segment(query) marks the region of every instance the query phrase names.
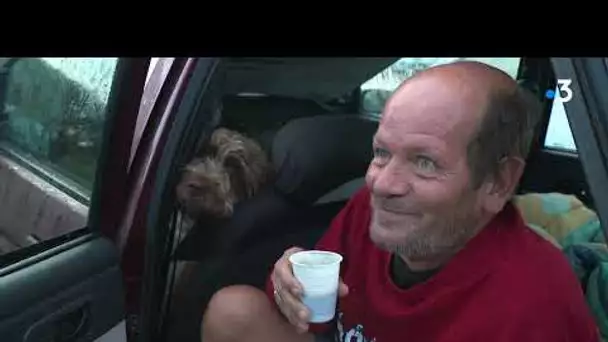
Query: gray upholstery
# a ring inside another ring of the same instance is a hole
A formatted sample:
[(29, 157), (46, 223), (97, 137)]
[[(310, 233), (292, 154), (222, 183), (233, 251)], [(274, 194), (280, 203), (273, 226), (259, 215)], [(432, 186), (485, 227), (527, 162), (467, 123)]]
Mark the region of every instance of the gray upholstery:
[(352, 180), (345, 183), (339, 187), (331, 191), (320, 198), (316, 201), (316, 205), (349, 200), (359, 189), (365, 185), (365, 177), (361, 177)]

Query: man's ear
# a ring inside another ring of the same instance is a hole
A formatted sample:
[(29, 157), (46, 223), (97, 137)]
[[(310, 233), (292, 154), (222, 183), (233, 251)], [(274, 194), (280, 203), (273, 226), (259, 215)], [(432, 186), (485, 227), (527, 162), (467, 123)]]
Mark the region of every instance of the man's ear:
[(505, 204), (509, 201), (516, 190), (522, 175), (525, 168), (525, 162), (522, 158), (516, 157), (504, 157), (499, 163), (498, 173), (493, 177), (491, 181), (486, 184), (485, 191), (484, 208), (491, 213), (497, 213), (501, 211)]

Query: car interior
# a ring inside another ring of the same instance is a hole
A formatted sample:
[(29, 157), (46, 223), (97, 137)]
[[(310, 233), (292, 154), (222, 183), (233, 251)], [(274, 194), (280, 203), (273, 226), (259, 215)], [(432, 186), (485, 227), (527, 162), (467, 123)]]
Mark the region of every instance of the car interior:
[[(200, 341), (200, 324), (206, 304), (217, 290), (230, 285), (243, 284), (263, 288), (274, 263), (288, 247), (312, 248), (350, 197), (364, 184), (364, 176), (372, 154), (371, 141), (377, 127), (382, 106), (394, 88), (373, 87), (366, 89), (362, 85), (372, 78), (384, 77), (407, 59), (349, 59), (349, 63), (341, 63), (327, 59), (291, 60), (253, 58), (228, 60), (220, 116), (217, 125), (239, 131), (258, 141), (266, 151), (277, 172), (276, 180), (253, 197), (237, 204), (232, 217), (222, 220), (198, 220), (180, 242), (171, 257), (176, 264), (189, 264), (190, 270), (175, 274), (171, 306), (165, 321), (164, 340)], [(521, 208), (530, 227), (560, 247), (558, 240), (566, 235), (563, 221), (572, 225), (597, 218), (581, 164), (574, 152), (544, 146), (554, 102), (545, 97), (545, 90), (555, 88), (555, 79), (549, 59), (522, 58), (509, 70), (521, 85), (536, 94), (543, 103), (545, 111), (544, 119), (539, 125), (515, 203)], [(556, 199), (574, 202), (585, 213), (575, 212), (581, 218), (561, 217), (542, 218), (543, 206), (536, 203)], [(429, 63), (409, 63), (410, 72), (427, 68)], [(561, 235), (547, 226), (560, 225)], [(294, 78), (304, 82), (290, 83)]]
[[(530, 228), (562, 250), (574, 268), (603, 336), (608, 339), (608, 301), (604, 299), (608, 270), (608, 247), (591, 190), (587, 181), (589, 165), (581, 163), (575, 146), (585, 137), (571, 135), (563, 103), (545, 94), (558, 87), (551, 58), (249, 58), (179, 58), (179, 67), (168, 62), (159, 63), (171, 86), (156, 85), (159, 102), (169, 103), (175, 94), (177, 104), (168, 110), (171, 127), (162, 133), (168, 135), (148, 152), (161, 160), (146, 179), (151, 185), (141, 195), (143, 218), (132, 219), (142, 228), (132, 235), (141, 238), (146, 252), (132, 249), (116, 253), (118, 243), (101, 233), (100, 202), (88, 203), (88, 194), (115, 191), (112, 187), (103, 188), (95, 177), (106, 180), (117, 174), (118, 166), (105, 170), (118, 157), (105, 153), (97, 170), (90, 158), (103, 142), (105, 150), (116, 142), (101, 134), (105, 111), (113, 114), (105, 129), (129, 130), (112, 122), (119, 113), (137, 113), (141, 101), (132, 90), (145, 80), (143, 59), (104, 59), (90, 79), (106, 79), (103, 96), (87, 94), (86, 81), (63, 76), (37, 59), (0, 59), (0, 205), (0, 287), (7, 291), (0, 298), (0, 335), (9, 342), (30, 334), (29, 341), (93, 339), (109, 331), (121, 334), (121, 329), (138, 341), (200, 341), (202, 316), (209, 301), (218, 290), (231, 285), (245, 284), (262, 289), (276, 260), (292, 245), (312, 249), (347, 202), (364, 184), (365, 173), (372, 156), (372, 141), (385, 103), (400, 82), (429, 67), (458, 60), (478, 60), (505, 71), (541, 100), (545, 113), (536, 130), (524, 174), (513, 200)], [(202, 217), (194, 221), (184, 218), (174, 196), (182, 168), (209, 142), (210, 132), (219, 127), (235, 130), (258, 142), (272, 163), (275, 178), (252, 197), (236, 203), (232, 215), (223, 219)], [(30, 161), (35, 158), (7, 143), (10, 134), (54, 158), (55, 165), (77, 166), (75, 179), (77, 186)], [(47, 125), (61, 128), (65, 117), (72, 116), (60, 145), (36, 143), (52, 141), (32, 114), (54, 119)], [(133, 292), (123, 265), (140, 256), (145, 267), (141, 285)], [(130, 295), (141, 299), (139, 312), (133, 315), (122, 300)], [(86, 112), (97, 118), (92, 124), (77, 114)], [(64, 159), (69, 149), (80, 161)], [(144, 140), (152, 136), (153, 130), (140, 132)], [(99, 341), (125, 341), (108, 335)], [(34, 72), (40, 80), (27, 81)], [(75, 74), (87, 68), (73, 68)], [(112, 212), (118, 219), (124, 212)]]

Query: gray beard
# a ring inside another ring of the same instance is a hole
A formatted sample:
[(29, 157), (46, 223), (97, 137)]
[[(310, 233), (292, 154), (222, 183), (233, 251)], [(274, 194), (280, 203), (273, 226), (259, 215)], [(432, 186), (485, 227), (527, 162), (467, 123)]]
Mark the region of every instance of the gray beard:
[[(446, 222), (441, 222), (442, 229), (430, 233), (418, 230), (404, 241), (400, 243), (390, 243), (374, 241), (380, 248), (389, 252), (397, 254), (410, 261), (427, 261), (447, 258), (457, 253), (475, 235), (478, 230), (474, 220), (470, 217), (456, 217)], [(371, 224), (374, 224), (373, 219)]]

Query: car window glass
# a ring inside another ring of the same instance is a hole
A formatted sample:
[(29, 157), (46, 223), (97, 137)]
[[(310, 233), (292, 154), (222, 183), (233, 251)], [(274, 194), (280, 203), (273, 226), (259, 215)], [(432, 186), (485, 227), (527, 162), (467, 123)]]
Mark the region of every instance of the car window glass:
[[(461, 58), (457, 57), (449, 58), (402, 58), (361, 85), (361, 97), (360, 110), (365, 114), (373, 116), (379, 116), (387, 99), (401, 82), (418, 72), (433, 66), (449, 63), (460, 60), (471, 60), (483, 62), (503, 70), (513, 78), (517, 77), (520, 62), (521, 58), (477, 58), (471, 57)], [(571, 130), (569, 126), (563, 104), (559, 101), (553, 101), (550, 119), (544, 147), (575, 152), (576, 148)], [(554, 93), (558, 93), (557, 88)]]
[(88, 201), (92, 191), (101, 144), (107, 104), (118, 58), (2, 58), (0, 63), (0, 204), (3, 208), (0, 217), (0, 254), (55, 237), (85, 226), (88, 212)]
[(418, 72), (433, 66), (450, 63), (460, 60), (473, 60), (483, 62), (499, 68), (515, 78), (517, 74), (520, 61), (520, 58), (458, 58), (402, 58), (397, 61), (384, 70), (365, 82), (360, 86), (361, 94), (361, 99), (360, 108), (363, 113), (374, 116), (379, 116), (383, 109), (385, 102), (395, 89), (406, 79)]
[[(570, 152), (576, 152), (577, 150), (567, 117), (564, 104), (558, 100), (553, 100), (550, 117), (544, 144), (546, 148), (562, 150)], [(559, 94), (556, 88), (555, 94)]]

